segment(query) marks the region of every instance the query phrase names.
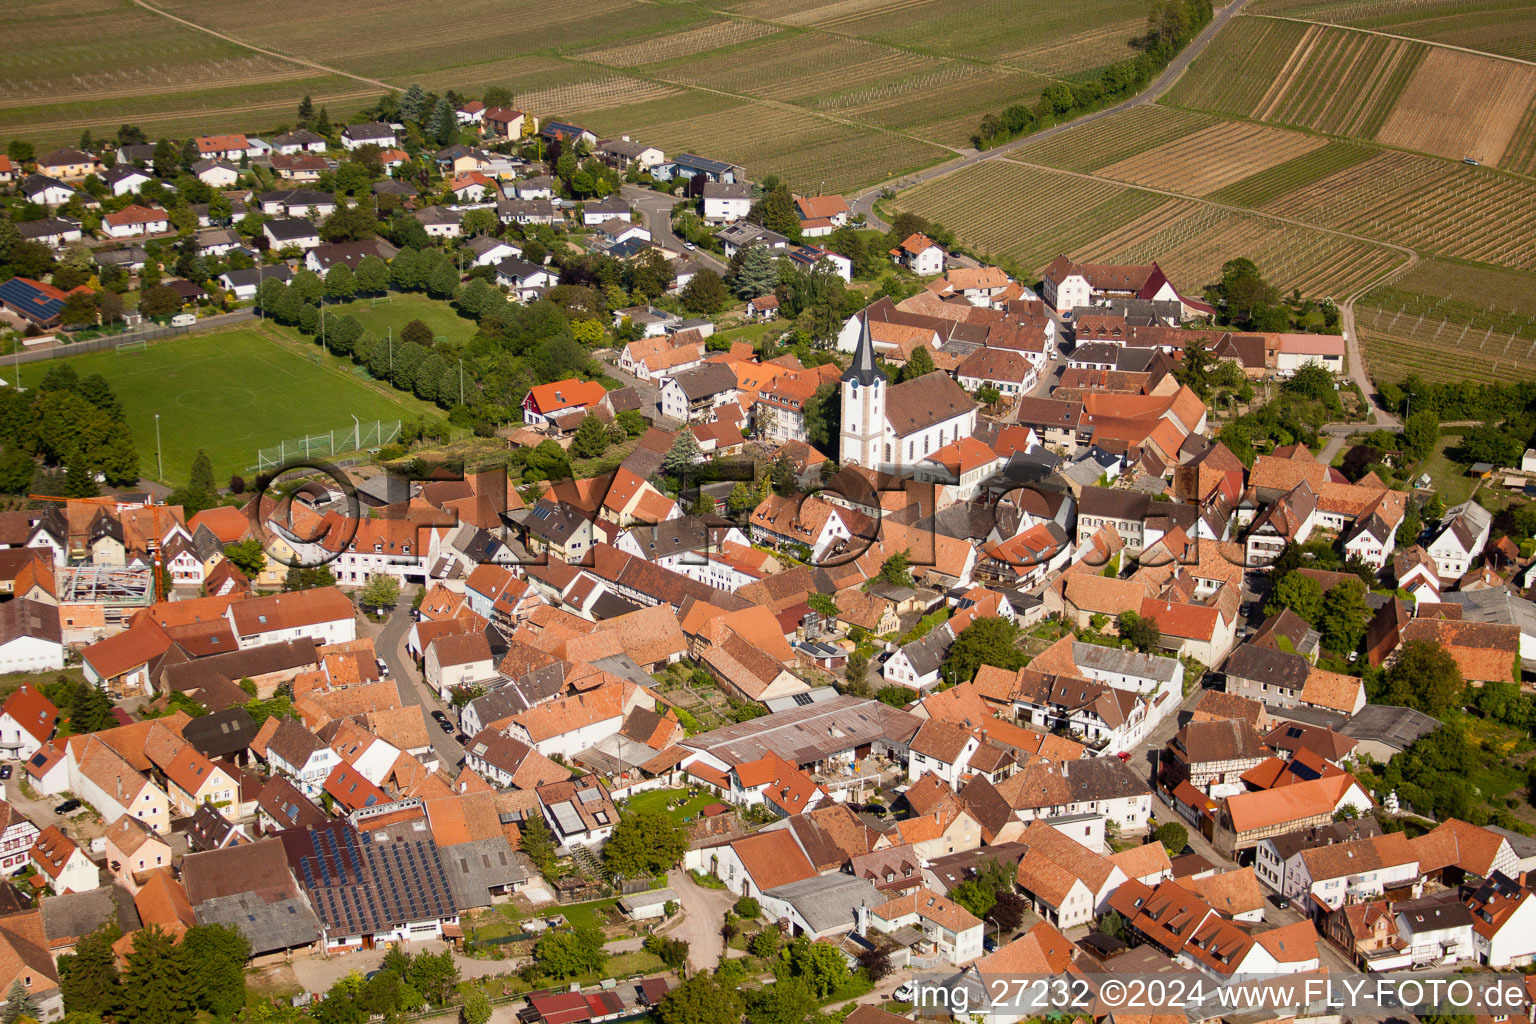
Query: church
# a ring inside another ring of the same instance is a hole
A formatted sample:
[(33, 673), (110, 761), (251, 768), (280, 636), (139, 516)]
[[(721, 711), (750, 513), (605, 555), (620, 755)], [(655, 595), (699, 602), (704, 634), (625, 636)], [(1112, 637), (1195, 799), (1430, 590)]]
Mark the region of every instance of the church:
[(851, 365), (841, 378), (841, 423), (839, 463), (896, 473), (911, 470), (929, 454), (976, 431), (978, 404), (942, 370), (892, 386), (876, 362), (868, 319), (865, 319)]

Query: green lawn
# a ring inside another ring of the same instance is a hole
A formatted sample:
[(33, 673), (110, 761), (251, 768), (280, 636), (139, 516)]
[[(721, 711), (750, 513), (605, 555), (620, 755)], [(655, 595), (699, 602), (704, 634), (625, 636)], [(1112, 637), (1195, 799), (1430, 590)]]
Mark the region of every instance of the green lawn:
[[(363, 420), (395, 421), (435, 413), (435, 408), (357, 378), (349, 364), (314, 350), (285, 347), (252, 329), (240, 328), (149, 345), (146, 350), (126, 353), (101, 352), (70, 357), (69, 364), (82, 376), (99, 373), (107, 379), (122, 404), (140, 454), (140, 472), (147, 478), (156, 478), (156, 414), (160, 415), (159, 430), (165, 482), (175, 485), (185, 481), (197, 449), (205, 448), (213, 461), (216, 480), (222, 482), (232, 474), (247, 475), (260, 449), (288, 439), (351, 427), (353, 414)], [(55, 360), (22, 364), (21, 384), (35, 388)]]
[(720, 802), (720, 798), (714, 794), (706, 791), (686, 801), (679, 809), (668, 810), (666, 806), (669, 802), (687, 797), (687, 791), (679, 789), (651, 790), (628, 798), (625, 810), (632, 812), (660, 811), (667, 814), (679, 822), (698, 816), (704, 807)]
[(404, 327), (412, 320), (419, 319), (432, 328), (434, 335), (458, 343), (466, 342), (475, 334), (476, 326), (473, 321), (460, 317), (449, 303), (413, 293), (390, 293), (389, 302), (374, 307), (371, 300), (363, 299), (343, 304), (326, 303), (327, 313), (352, 314), (371, 334), (384, 339), (387, 329), (392, 329), (394, 338), (398, 339)]
[(1459, 433), (1440, 436), (1435, 452), (1421, 463), (1416, 473), (1428, 473), (1443, 503), (1449, 508), (1470, 498), (1475, 482), (1468, 472), (1467, 464), (1452, 461), (1446, 453), (1446, 448), (1454, 448), (1462, 442)]
[(602, 912), (607, 908), (617, 904), (618, 898), (606, 899), (574, 904), (550, 909), (550, 915), (557, 913), (564, 915), (572, 926), (584, 926), (601, 927), (609, 922)]

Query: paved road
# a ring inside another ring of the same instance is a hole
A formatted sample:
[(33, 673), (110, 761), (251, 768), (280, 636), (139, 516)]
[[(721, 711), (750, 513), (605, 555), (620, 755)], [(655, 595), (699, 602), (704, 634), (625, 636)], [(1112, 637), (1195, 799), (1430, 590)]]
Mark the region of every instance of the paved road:
[(856, 197), (850, 204), (853, 214), (864, 214), (868, 226), (886, 231), (890, 226), (874, 214), (873, 206), (884, 190), (909, 188), (987, 160), (997, 159), (1027, 144), (1051, 137), (1155, 101), (1173, 85), (1176, 80), (1230, 19), (1238, 13), (1249, 0), (1234, 0), (1215, 14), (1212, 20), (1144, 91), (1118, 104), (1088, 113), (1069, 121), (981, 152), (963, 156), (910, 175), (898, 182), (883, 184)]
[(669, 249), (685, 253), (688, 258), (723, 276), (728, 268), (717, 256), (700, 249), (686, 250), (684, 241), (673, 232), (671, 225), (671, 210), (678, 203), (678, 198), (633, 185), (624, 185), (622, 192), (624, 198), (640, 210), (645, 226), (650, 232), (654, 242)]
[(434, 710), (443, 710), (451, 715), (451, 709), (437, 698), (424, 683), (412, 660), (405, 650), (406, 636), (413, 621), (410, 604), (413, 592), (407, 591), (375, 638), (375, 648), (378, 656), (384, 659), (405, 705), (420, 707), (434, 749), (442, 764), (441, 770), (451, 776), (457, 774), (456, 766), (464, 754), (463, 748), (452, 736), (444, 732), (429, 713)]

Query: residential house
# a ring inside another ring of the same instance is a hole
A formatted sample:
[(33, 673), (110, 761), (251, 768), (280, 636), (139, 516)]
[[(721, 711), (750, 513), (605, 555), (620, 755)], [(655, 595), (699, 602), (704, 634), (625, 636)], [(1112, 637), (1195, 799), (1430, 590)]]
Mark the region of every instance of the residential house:
[(702, 187), (703, 215), (705, 222), (723, 224), (733, 223), (747, 217), (752, 203), (751, 186), (745, 183), (707, 182)]
[(395, 147), (399, 141), (395, 129), (390, 125), (372, 122), (350, 125), (342, 130), (340, 137), (342, 147), (348, 150), (356, 150), (368, 145), (372, 145), (382, 148)]
[(906, 238), (901, 244), (889, 252), (893, 262), (908, 269), (919, 276), (933, 276), (943, 273), (947, 254), (945, 250), (931, 239), (920, 233), (914, 233)]
[(125, 814), (117, 819), (108, 829), (105, 838), (105, 861), (108, 870), (121, 885), (131, 893), (137, 893), (148, 873), (173, 863), (170, 844), (137, 818)]
[(100, 869), (79, 846), (56, 825), (52, 825), (38, 834), (34, 828), (35, 842), (23, 857), (24, 862), (29, 860), (55, 895), (88, 891), (101, 887)]
[(9, 696), (0, 708), (0, 757), (7, 760), (28, 761), (43, 746), (52, 740), (61, 718), (61, 712), (31, 684), (23, 684)]
[(169, 214), (162, 208), (133, 204), (116, 212), (108, 214), (103, 218), (103, 228), (110, 237), (117, 238), (158, 234), (170, 231)]
[(958, 904), (923, 887), (902, 895), (891, 901), (869, 909), (867, 913), (869, 925), (878, 931), (891, 934), (904, 927), (912, 927), (919, 930), (938, 955), (951, 965), (960, 966), (982, 957), (984, 923)]

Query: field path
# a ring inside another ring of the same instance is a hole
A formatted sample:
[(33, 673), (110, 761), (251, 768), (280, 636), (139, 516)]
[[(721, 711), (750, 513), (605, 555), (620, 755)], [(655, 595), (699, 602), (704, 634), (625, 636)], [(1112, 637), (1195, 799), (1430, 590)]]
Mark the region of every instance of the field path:
[[(1155, 101), (1169, 90), (1190, 64), (1249, 0), (1232, 0), (1217, 12), (1205, 27), (1145, 90), (1119, 103), (1019, 138), (990, 149), (943, 163), (908, 176), (893, 187), (897, 190), (912, 187), (981, 162), (1002, 157), (1023, 146)], [(864, 215), (868, 226), (887, 231), (890, 226), (875, 214), (874, 205), (884, 191), (894, 186), (887, 184), (870, 189), (849, 201), (852, 213)]]
[(194, 30), (258, 53), (333, 75), (343, 77), (375, 86), (389, 92), (404, 92), (399, 87), (380, 80), (347, 72), (331, 66), (254, 45), (241, 39), (219, 32), (156, 7), (144, 0), (133, 0), (134, 4), (145, 10), (178, 23)]
[(1406, 42), (1417, 43), (1431, 47), (1456, 51), (1503, 61), (1530, 66), (1536, 66), (1536, 60), (1530, 60), (1453, 44), (1418, 38), (1372, 29), (1289, 16), (1260, 13), (1256, 13), (1252, 17), (1316, 26), (1331, 27), (1353, 32), (1363, 33)]

